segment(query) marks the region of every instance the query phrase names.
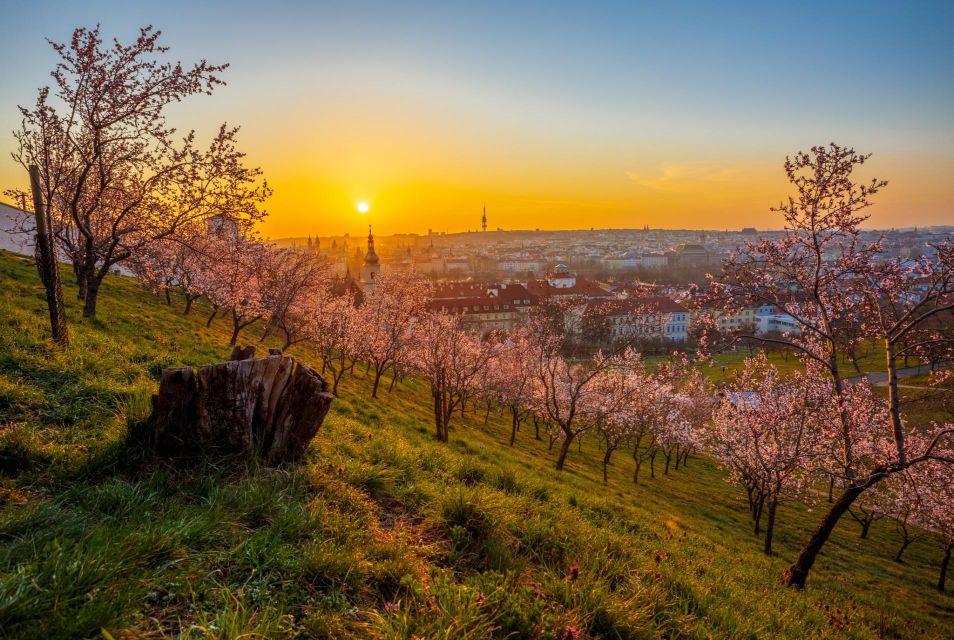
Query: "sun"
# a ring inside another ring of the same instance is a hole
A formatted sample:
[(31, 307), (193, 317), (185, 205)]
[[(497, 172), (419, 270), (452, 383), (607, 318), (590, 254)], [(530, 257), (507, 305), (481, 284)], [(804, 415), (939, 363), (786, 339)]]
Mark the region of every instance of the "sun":
[(357, 211), (363, 214), (368, 212), (370, 207), (369, 206), (366, 202), (362, 201), (357, 204)]

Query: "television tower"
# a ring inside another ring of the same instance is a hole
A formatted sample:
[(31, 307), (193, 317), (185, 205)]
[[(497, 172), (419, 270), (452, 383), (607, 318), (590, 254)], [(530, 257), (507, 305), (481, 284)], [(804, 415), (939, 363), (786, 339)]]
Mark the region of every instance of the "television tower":
[(483, 208), (482, 223), (482, 228), (483, 232), (487, 232), (487, 224), (486, 207), (484, 204)]

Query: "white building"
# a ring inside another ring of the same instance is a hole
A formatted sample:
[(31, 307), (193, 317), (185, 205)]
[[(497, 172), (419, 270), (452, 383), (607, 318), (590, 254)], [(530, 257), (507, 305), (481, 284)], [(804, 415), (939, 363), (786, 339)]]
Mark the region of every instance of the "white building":
[(631, 252), (627, 252), (622, 254), (605, 256), (601, 258), (601, 263), (607, 270), (614, 271), (621, 271), (638, 268), (641, 264), (640, 257), (636, 254)]
[(651, 253), (649, 254), (643, 254), (640, 258), (640, 266), (647, 269), (662, 269), (668, 266), (668, 255), (657, 253)]
[(20, 233), (24, 226), (32, 230), (35, 226), (32, 219), (33, 214), (0, 202), (0, 249), (23, 255), (33, 256), (34, 251), (33, 247), (35, 232)]
[(798, 336), (801, 332), (801, 327), (794, 317), (788, 314), (782, 313), (773, 313), (771, 314), (756, 315), (755, 320), (755, 335), (764, 335), (772, 333), (786, 333)]

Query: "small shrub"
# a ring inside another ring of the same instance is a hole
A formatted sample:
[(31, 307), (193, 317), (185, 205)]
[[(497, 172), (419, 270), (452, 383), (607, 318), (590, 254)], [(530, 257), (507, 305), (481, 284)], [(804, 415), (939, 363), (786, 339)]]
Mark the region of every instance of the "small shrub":
[(378, 463), (374, 464), (356, 463), (346, 467), (345, 476), (349, 483), (361, 489), (371, 496), (377, 498), (393, 493), (393, 487), (397, 475), (393, 469)]
[(462, 483), (467, 486), (475, 486), (483, 481), (487, 475), (487, 469), (483, 466), (475, 462), (468, 458), (464, 458), (459, 464), (455, 471), (455, 477)]
[(523, 490), (523, 486), (514, 472), (508, 468), (501, 468), (493, 475), (490, 481), (490, 485), (499, 490), (512, 494), (520, 494)]
[(52, 455), (48, 449), (41, 441), (35, 430), (26, 425), (18, 424), (0, 432), (0, 475), (15, 477), (24, 472), (46, 468), (52, 463)]
[(446, 531), (453, 532), (455, 527), (466, 533), (467, 538), (475, 542), (481, 542), (487, 540), (495, 529), (495, 525), (491, 516), (481, 504), (476, 493), (460, 491), (455, 494), (446, 495), (441, 502), (441, 514)]
[(358, 592), (361, 588), (366, 577), (362, 564), (349, 549), (330, 541), (324, 541), (307, 546), (301, 553), (301, 566), (303, 577), (312, 585), (321, 590), (335, 589), (350, 593)]

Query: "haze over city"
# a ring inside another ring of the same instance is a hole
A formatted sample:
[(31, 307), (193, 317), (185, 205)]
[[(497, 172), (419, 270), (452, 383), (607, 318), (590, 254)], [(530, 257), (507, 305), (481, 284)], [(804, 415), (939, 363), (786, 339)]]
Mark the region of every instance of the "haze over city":
[[(954, 222), (954, 82), (954, 5), (947, 2), (891, 3), (843, 2), (767, 3), (483, 3), (464, 6), (458, 3), (233, 3), (228, 10), (202, 3), (26, 2), (6, 1), (0, 28), (0, 58), (6, 61), (0, 90), (0, 131), (13, 131), (20, 121), (13, 104), (29, 105), (56, 59), (44, 38), (67, 42), (73, 28), (95, 16), (106, 38), (126, 38), (141, 25), (156, 24), (175, 59), (229, 62), (222, 89), (170, 110), (170, 122), (209, 135), (221, 120), (241, 124), (240, 143), (250, 165), (261, 166), (274, 192), (260, 231), (273, 238), (365, 233), (370, 219), (379, 234), (476, 231), (486, 204), (491, 229), (668, 228), (695, 229), (779, 228), (782, 221), (768, 210), (790, 192), (780, 165), (787, 154), (833, 140), (874, 154), (862, 173), (891, 179), (865, 225), (880, 228), (936, 225)], [(0, 188), (22, 187), (24, 171), (8, 157), (14, 143), (7, 135), (0, 144)]]

